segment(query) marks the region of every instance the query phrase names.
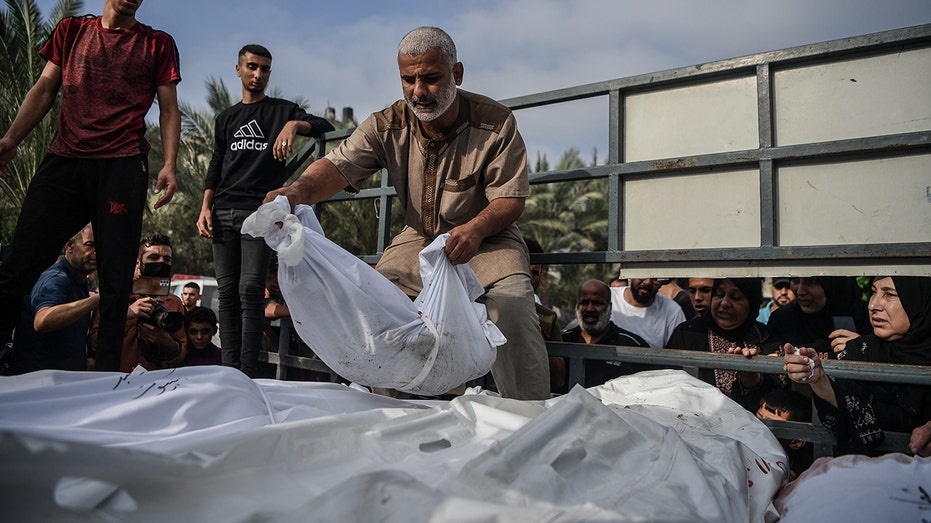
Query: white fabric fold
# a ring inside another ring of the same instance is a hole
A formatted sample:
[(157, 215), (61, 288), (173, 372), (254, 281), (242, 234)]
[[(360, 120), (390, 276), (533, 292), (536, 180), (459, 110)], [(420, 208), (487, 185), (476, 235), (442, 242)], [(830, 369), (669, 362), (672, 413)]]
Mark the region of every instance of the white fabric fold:
[(272, 238), (275, 244), (280, 264), (288, 266), (296, 266), (304, 256), (304, 241), (305, 237), (303, 227), (297, 218), (289, 212), (290, 206), (286, 197), (278, 196), (275, 201), (263, 205), (255, 212), (244, 220), (241, 232), (256, 237)]
[[(569, 394), (541, 403), (478, 395), (461, 396), (451, 401), (407, 402), (363, 392), (335, 384), (250, 380), (230, 367), (193, 367), (133, 374), (50, 371), (0, 378), (0, 502), (5, 520), (56, 523), (93, 520), (147, 522), (182, 521), (287, 521), (482, 522), (667, 521), (762, 522), (768, 506), (785, 479), (782, 448), (763, 423), (715, 388), (681, 371), (652, 371), (618, 379), (593, 389), (574, 388)], [(903, 485), (889, 483), (883, 493), (920, 503), (920, 472)], [(820, 487), (805, 489), (823, 506), (838, 508)], [(927, 470), (927, 459), (913, 470)]]

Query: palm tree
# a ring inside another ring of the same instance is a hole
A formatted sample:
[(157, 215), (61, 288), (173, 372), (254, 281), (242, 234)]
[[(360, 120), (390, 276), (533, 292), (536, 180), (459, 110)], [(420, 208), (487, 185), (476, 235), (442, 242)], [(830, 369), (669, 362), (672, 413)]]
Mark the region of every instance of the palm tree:
[[(557, 253), (562, 252), (602, 251), (607, 249), (607, 226), (608, 220), (607, 197), (607, 181), (603, 179), (577, 181), (534, 185), (519, 224), (523, 233), (534, 237), (543, 247), (545, 252)], [(590, 264), (582, 265), (569, 264), (550, 267), (546, 296), (540, 297), (565, 311), (573, 311), (578, 285), (588, 279), (603, 279), (611, 268), (603, 264)], [(586, 167), (577, 148), (569, 148), (554, 168), (558, 171), (578, 169)]]
[[(26, 95), (38, 79), (45, 65), (45, 60), (39, 55), (39, 51), (58, 22), (64, 17), (74, 15), (84, 8), (81, 0), (59, 0), (45, 21), (34, 0), (6, 0), (6, 9), (0, 13), (0, 129), (6, 130), (12, 123), (20, 106)], [(60, 96), (47, 115), (21, 143), (16, 156), (7, 166), (11, 176), (0, 181), (0, 242), (9, 241), (28, 187), (56, 131), (60, 105)]]

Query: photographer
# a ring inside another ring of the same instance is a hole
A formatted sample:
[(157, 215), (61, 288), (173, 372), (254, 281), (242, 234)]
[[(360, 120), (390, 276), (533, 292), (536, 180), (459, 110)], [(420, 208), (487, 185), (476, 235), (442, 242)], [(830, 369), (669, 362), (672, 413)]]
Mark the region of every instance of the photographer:
[[(138, 364), (149, 370), (176, 367), (187, 355), (186, 336), (183, 326), (184, 307), (180, 299), (169, 292), (172, 254), (170, 241), (166, 236), (159, 234), (147, 234), (142, 237), (134, 276), (133, 293), (130, 298), (124, 335), (120, 371), (131, 372)], [(90, 332), (91, 344), (95, 348), (97, 327), (96, 320)]]

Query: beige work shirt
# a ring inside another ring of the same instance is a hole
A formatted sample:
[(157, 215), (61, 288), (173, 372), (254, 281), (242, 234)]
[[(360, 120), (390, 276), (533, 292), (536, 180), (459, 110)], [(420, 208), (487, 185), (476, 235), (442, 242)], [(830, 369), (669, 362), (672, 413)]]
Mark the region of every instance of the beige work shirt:
[[(405, 213), (405, 226), (385, 251), (376, 268), (412, 296), (422, 289), (417, 254), (437, 236), (471, 220), (494, 199), (504, 197), (525, 198), (530, 194), (525, 145), (518, 131), (515, 118), (509, 109), (487, 97), (459, 90), (460, 105), (458, 119), (451, 132), (441, 140), (434, 140), (422, 133), (419, 123), (403, 99), (369, 117), (336, 149), (326, 156), (349, 182), (348, 191), (357, 191), (369, 176), (383, 168), (387, 170)], [(483, 241), (477, 253), (469, 262), (484, 287), (513, 274), (529, 274), (529, 256), (516, 223)]]

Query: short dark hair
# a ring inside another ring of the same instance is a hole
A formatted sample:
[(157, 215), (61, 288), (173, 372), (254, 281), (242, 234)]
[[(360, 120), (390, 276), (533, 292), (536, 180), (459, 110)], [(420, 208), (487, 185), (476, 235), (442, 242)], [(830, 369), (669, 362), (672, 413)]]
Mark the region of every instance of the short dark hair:
[(193, 288), (197, 290), (197, 292), (200, 292), (200, 285), (195, 282), (188, 282), (182, 287), (185, 288)]
[(189, 328), (191, 323), (207, 323), (215, 327), (217, 326), (217, 317), (213, 310), (208, 307), (196, 306), (185, 314), (185, 329)]
[(239, 52), (238, 57), (243, 57), (246, 53), (250, 53), (267, 58), (267, 59), (272, 60), (272, 56), (268, 49), (261, 45), (257, 44), (248, 44), (243, 46)]
[(141, 237), (138, 255), (140, 260), (144, 250), (149, 247), (157, 245), (163, 245), (171, 248), (171, 242), (167, 236), (157, 233), (153, 233), (149, 234), (145, 234)]
[(765, 403), (767, 410), (776, 414), (787, 413), (789, 421), (808, 422), (812, 421), (812, 404), (811, 399), (796, 391), (785, 389), (776, 389), (767, 393), (761, 400), (761, 407)]

